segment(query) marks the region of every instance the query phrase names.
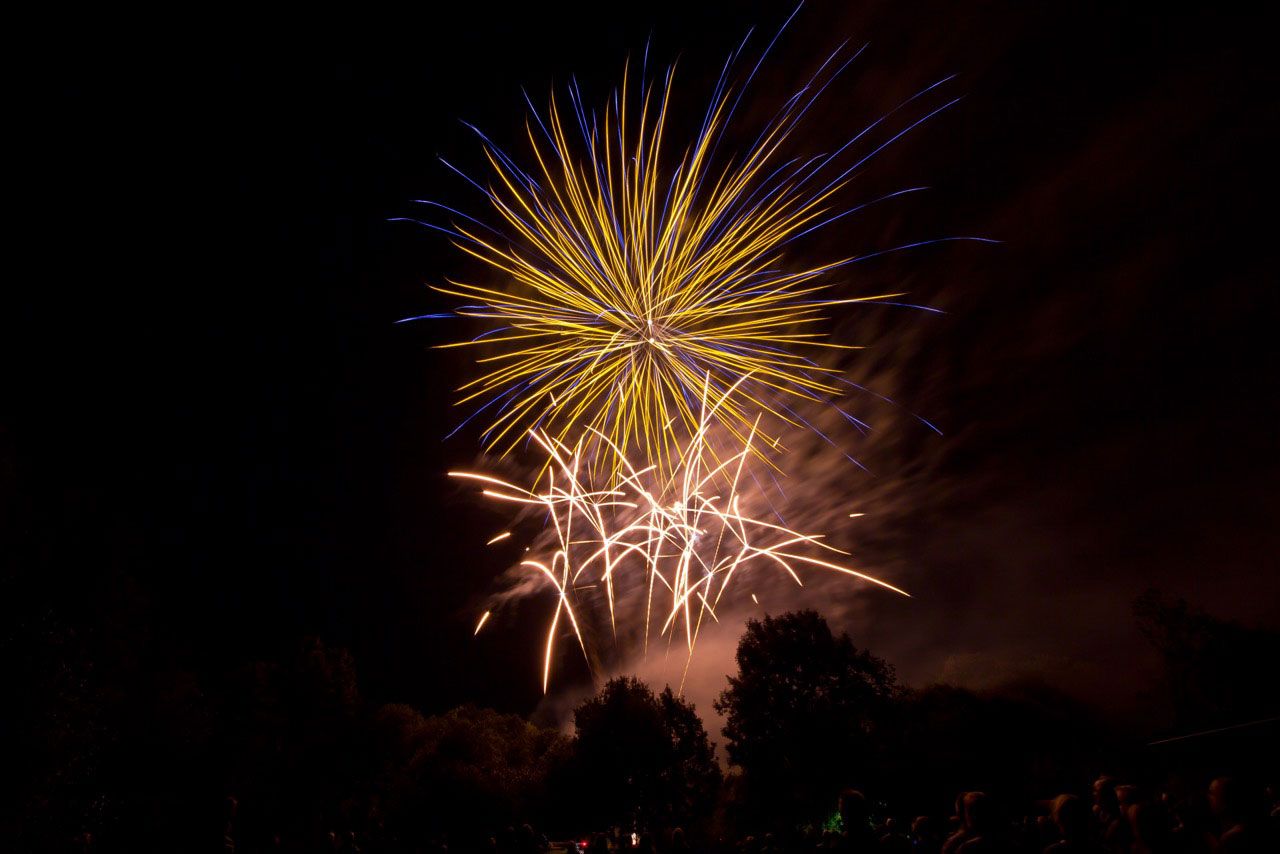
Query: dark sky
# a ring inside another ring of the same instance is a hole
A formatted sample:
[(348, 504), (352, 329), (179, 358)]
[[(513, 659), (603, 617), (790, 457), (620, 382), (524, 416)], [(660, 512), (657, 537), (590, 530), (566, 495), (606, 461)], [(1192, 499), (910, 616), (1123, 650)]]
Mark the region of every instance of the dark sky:
[[(447, 15), (267, 25), (249, 19), (175, 23), (105, 19), (50, 32), (21, 100), (36, 117), (21, 130), (36, 264), (9, 276), (20, 303), (7, 361), (12, 380), (2, 427), (9, 603), (18, 615), (56, 613), (71, 624), (110, 618), (133, 627), (153, 659), (212, 672), (274, 653), (286, 640), (310, 633), (353, 650), (366, 695), (439, 709), (467, 700), (528, 712), (539, 700), (529, 642), (539, 614), (527, 608), (473, 644), (474, 613), (513, 555), (475, 546), (501, 519), (451, 487), (443, 472), (476, 459), (476, 435), (441, 441), (454, 422), (450, 392), (469, 371), (464, 360), (428, 349), (450, 333), (393, 320), (446, 307), (424, 285), (466, 268), (440, 237), (388, 221), (423, 196), (477, 209), (480, 201), (436, 162), (437, 154), (474, 166), (479, 154), (461, 118), (513, 144), (523, 116), (519, 86), (541, 93), (573, 72), (589, 92), (603, 93), (652, 31), (656, 57), (680, 57), (689, 117), (705, 102), (709, 75), (751, 24), (771, 33), (791, 7), (760, 2), (502, 9), (457, 3)], [(928, 197), (866, 219), (835, 239), (868, 249), (951, 232), (1000, 238), (1001, 246), (955, 245), (899, 255), (859, 270), (858, 290), (902, 286), (946, 315), (893, 311), (848, 316), (840, 327), (876, 345), (855, 368), (944, 429), (866, 448), (875, 479), (847, 478), (850, 495), (884, 498), (868, 557), (919, 592), (910, 603), (872, 597), (834, 605), (832, 618), (918, 683), (945, 678), (982, 686), (1029, 671), (1121, 710), (1152, 666), (1128, 615), (1129, 600), (1152, 584), (1243, 621), (1280, 626), (1277, 532), (1275, 164), (1280, 125), (1274, 52), (1261, 21), (1116, 3), (810, 3), (760, 73), (764, 102), (790, 91), (843, 38), (871, 44), (812, 125), (815, 148), (842, 139), (918, 88), (952, 71), (964, 101), (875, 162), (867, 187), (929, 184)]]

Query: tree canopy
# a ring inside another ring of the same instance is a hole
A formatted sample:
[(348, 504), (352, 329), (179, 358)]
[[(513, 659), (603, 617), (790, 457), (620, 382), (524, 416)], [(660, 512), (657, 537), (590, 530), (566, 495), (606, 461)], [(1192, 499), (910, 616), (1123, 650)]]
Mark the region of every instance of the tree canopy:
[(714, 748), (693, 706), (667, 688), (658, 696), (645, 684), (628, 676), (610, 680), (597, 695), (583, 702), (575, 711), (575, 754), (579, 802), (599, 826), (628, 825), (634, 820), (641, 828), (684, 826), (711, 811), (721, 776), (714, 757)]
[(730, 678), (714, 707), (725, 716), (728, 760), (744, 772), (747, 805), (765, 807), (778, 820), (815, 820), (833, 804), (840, 788), (864, 778), (876, 752), (876, 735), (899, 692), (893, 668), (866, 650), (857, 649), (847, 634), (834, 636), (825, 620), (814, 611), (801, 611), (750, 621), (737, 649), (738, 674)]
[(1280, 633), (1245, 626), (1237, 622), (1218, 618), (1188, 604), (1184, 599), (1170, 597), (1152, 588), (1136, 599), (1133, 605), (1139, 628), (1159, 653), (1163, 667), (1162, 687), (1170, 703), (1174, 728), (1180, 730), (1238, 724), (1280, 713), (1280, 684), (1275, 679), (1259, 678), (1256, 662), (1280, 660)]

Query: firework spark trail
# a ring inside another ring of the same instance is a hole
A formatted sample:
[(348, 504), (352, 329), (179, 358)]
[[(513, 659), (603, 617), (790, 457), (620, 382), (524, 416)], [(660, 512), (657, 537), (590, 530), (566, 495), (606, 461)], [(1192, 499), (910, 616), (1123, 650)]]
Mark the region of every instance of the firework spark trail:
[[(424, 224), (452, 235), (455, 246), (496, 272), (507, 284), (499, 288), (450, 280), (435, 290), (468, 301), (454, 314), (495, 322), (495, 329), (445, 347), (485, 346), (481, 375), (460, 388), (460, 401), (489, 419), (483, 433), (487, 449), (507, 454), (529, 435), (556, 444), (573, 437), (591, 447), (608, 442), (653, 464), (657, 475), (668, 476), (685, 457), (681, 441), (699, 430), (698, 398), (704, 383), (723, 398), (714, 418), (741, 443), (754, 431), (764, 447), (779, 448), (781, 429), (812, 429), (787, 402), (829, 401), (840, 393), (838, 373), (803, 354), (857, 348), (828, 341), (819, 329), (828, 306), (857, 303), (897, 303), (898, 292), (840, 299), (827, 295), (832, 273), (869, 258), (942, 240), (987, 240), (960, 236), (923, 241), (811, 265), (791, 265), (783, 250), (793, 241), (875, 204), (925, 189), (914, 186), (842, 209), (835, 199), (868, 160), (959, 99), (947, 100), (859, 157), (854, 145), (903, 109), (952, 78), (945, 78), (918, 92), (830, 153), (786, 159), (786, 143), (824, 90), (862, 51), (849, 52), (847, 42), (836, 49), (760, 131), (752, 146), (734, 156), (716, 157), (736, 109), (769, 48), (740, 85), (731, 78), (741, 47), (726, 61), (695, 139), (675, 152), (666, 132), (676, 74), (633, 84), (629, 64), (603, 113), (588, 112), (576, 81), (569, 87), (568, 113), (553, 92), (544, 118), (531, 103), (525, 130), (534, 166), (527, 171), (477, 129), (492, 176), (488, 185), (466, 178), (488, 198), (495, 225), (431, 202), (454, 217), (448, 227)], [(591, 454), (583, 447), (583, 464), (594, 472), (607, 460), (620, 477), (625, 453)]]
[[(627, 459), (624, 449), (597, 430), (594, 443), (581, 440), (572, 448), (536, 430), (531, 435), (548, 456), (549, 465), (545, 488), (526, 488), (485, 474), (453, 471), (450, 476), (480, 483), (485, 495), (495, 500), (545, 508), (556, 537), (550, 560), (525, 560), (521, 565), (540, 576), (558, 599), (547, 632), (543, 656), (542, 687), (548, 690), (557, 639), (566, 620), (590, 667), (594, 659), (582, 627), (589, 609), (605, 606), (615, 637), (618, 619), (640, 621), (646, 650), (650, 636), (683, 637), (687, 651), (685, 668), (692, 657), (704, 618), (716, 620), (716, 609), (734, 579), (766, 565), (778, 568), (801, 586), (800, 569), (815, 568), (846, 574), (906, 596), (906, 591), (884, 581), (813, 553), (848, 554), (824, 542), (821, 534), (806, 534), (743, 513), (740, 486), (747, 460), (753, 453), (754, 427), (747, 432), (737, 453), (721, 456), (711, 448), (707, 432), (736, 389), (731, 387), (709, 402), (709, 383), (704, 380), (696, 431), (670, 475), (659, 474), (655, 465), (638, 466)], [(594, 487), (583, 455), (587, 446), (613, 454), (621, 475), (607, 487)], [(623, 576), (629, 577), (632, 589), (644, 590), (642, 613), (619, 613), (617, 587)]]

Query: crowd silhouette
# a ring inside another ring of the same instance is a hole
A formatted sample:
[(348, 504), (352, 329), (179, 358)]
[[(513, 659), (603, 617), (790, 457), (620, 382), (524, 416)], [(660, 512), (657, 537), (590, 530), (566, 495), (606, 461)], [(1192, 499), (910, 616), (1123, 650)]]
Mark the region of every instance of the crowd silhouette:
[[(222, 852), (318, 850), (312, 844), (321, 840), (325, 850), (347, 854), (446, 854), (451, 850), (498, 854), (691, 854), (697, 850), (726, 854), (1272, 854), (1280, 849), (1280, 786), (1261, 788), (1231, 777), (1216, 777), (1207, 786), (1184, 792), (1173, 786), (1150, 789), (1099, 776), (1086, 793), (1066, 793), (1033, 802), (1019, 812), (980, 790), (959, 793), (951, 816), (900, 816), (852, 788), (840, 793), (834, 814), (824, 826), (810, 824), (779, 832), (734, 836), (706, 833), (695, 843), (682, 827), (659, 830), (615, 828), (557, 842), (527, 823), (497, 829), (476, 845), (472, 836), (456, 841), (443, 834), (423, 844), (404, 843), (378, 827), (365, 832), (328, 831), (306, 840), (273, 833), (253, 844), (242, 843), (235, 798), (227, 798)], [(76, 850), (94, 851), (92, 836), (78, 837)]]
[(735, 845), (740, 854), (795, 854), (812, 851), (828, 851), (843, 854), (1122, 854), (1236, 854), (1280, 851), (1280, 794), (1274, 786), (1261, 791), (1232, 777), (1217, 777), (1205, 789), (1180, 795), (1169, 789), (1146, 790), (1103, 775), (1093, 782), (1089, 796), (1067, 793), (1031, 804), (1035, 811), (1016, 813), (982, 791), (963, 792), (956, 798), (954, 812), (941, 823), (935, 816), (919, 815), (905, 825), (900, 817), (876, 813), (860, 791), (848, 789), (839, 798), (839, 829), (804, 829), (791, 841), (770, 833), (759, 839), (750, 835)]
[(861, 792), (849, 788), (839, 799), (839, 829), (804, 827), (790, 840), (773, 833), (742, 838), (734, 847), (739, 854), (803, 854), (816, 851), (843, 854), (1102, 854), (1238, 854), (1280, 851), (1280, 791), (1274, 785), (1261, 790), (1231, 777), (1218, 777), (1204, 789), (1180, 795), (1167, 788), (1148, 790), (1103, 776), (1094, 781), (1088, 796), (1068, 792), (1033, 804), (1034, 812), (1014, 813), (983, 791), (962, 792), (956, 799), (954, 813), (943, 820), (923, 814), (908, 821), (874, 808)]

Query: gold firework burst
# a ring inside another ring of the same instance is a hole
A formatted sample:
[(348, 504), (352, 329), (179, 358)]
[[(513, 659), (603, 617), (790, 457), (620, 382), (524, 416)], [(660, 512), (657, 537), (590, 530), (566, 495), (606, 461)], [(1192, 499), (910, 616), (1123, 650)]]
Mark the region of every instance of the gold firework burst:
[(533, 431), (559, 442), (571, 435), (605, 438), (668, 471), (680, 457), (679, 443), (697, 430), (697, 399), (705, 378), (713, 392), (726, 394), (716, 419), (740, 442), (765, 413), (759, 432), (775, 448), (783, 426), (808, 427), (792, 405), (799, 401), (826, 401), (840, 392), (835, 371), (815, 359), (821, 349), (857, 349), (826, 340), (821, 326), (827, 306), (891, 300), (900, 293), (833, 299), (829, 272), (865, 258), (931, 241), (815, 264), (797, 263), (785, 253), (790, 242), (873, 203), (924, 188), (910, 187), (851, 208), (837, 208), (833, 201), (862, 162), (954, 101), (931, 111), (850, 165), (839, 159), (867, 130), (832, 153), (786, 159), (786, 142), (827, 84), (853, 57), (838, 62), (840, 47), (738, 156), (716, 157), (746, 82), (738, 89), (729, 83), (727, 62), (696, 137), (677, 151), (666, 137), (675, 73), (632, 89), (625, 69), (621, 86), (602, 113), (588, 113), (576, 84), (569, 89), (570, 117), (553, 93), (544, 119), (531, 105), (525, 133), (535, 167), (527, 171), (482, 135), (492, 178), (482, 189), (497, 216), (495, 227), (458, 213), (449, 230), (456, 246), (498, 273), (502, 287), (452, 281), (435, 289), (468, 302), (454, 314), (491, 321), (496, 328), (446, 347), (482, 347), (481, 375), (462, 387), (459, 401), (486, 418), (485, 448), (506, 455)]

